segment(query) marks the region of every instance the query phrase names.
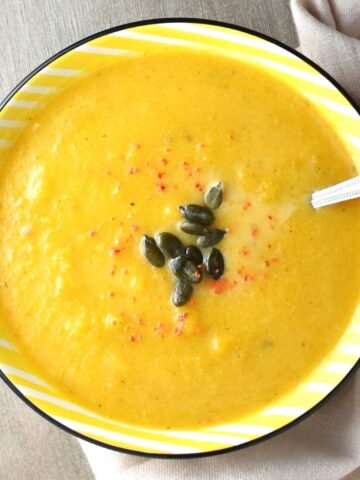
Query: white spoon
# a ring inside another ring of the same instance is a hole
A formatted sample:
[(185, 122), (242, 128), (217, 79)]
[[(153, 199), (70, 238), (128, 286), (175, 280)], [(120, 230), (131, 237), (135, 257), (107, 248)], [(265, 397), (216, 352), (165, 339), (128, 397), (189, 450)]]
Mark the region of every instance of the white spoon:
[(318, 191), (314, 192), (311, 197), (311, 203), (314, 208), (318, 208), (326, 206), (357, 198), (360, 198), (360, 175), (351, 179), (329, 187)]

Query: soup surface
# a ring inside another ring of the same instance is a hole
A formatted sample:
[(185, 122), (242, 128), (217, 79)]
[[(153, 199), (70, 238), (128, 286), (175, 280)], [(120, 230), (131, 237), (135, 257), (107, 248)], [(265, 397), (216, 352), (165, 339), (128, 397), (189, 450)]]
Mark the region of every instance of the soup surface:
[[(360, 289), (360, 236), (360, 203), (355, 201), (316, 211), (309, 206), (310, 192), (356, 175), (356, 169), (340, 141), (308, 100), (257, 67), (215, 54), (164, 49), (162, 53), (119, 60), (118, 64), (81, 79), (52, 100), (30, 121), (0, 168), (0, 299), (1, 323), (10, 339), (21, 348), (38, 371), (71, 399), (108, 417), (142, 426), (172, 428), (203, 426), (234, 420), (269, 405), (304, 379), (339, 340), (356, 308)], [(204, 191), (217, 180), (224, 183), (224, 202), (216, 212), (216, 226), (228, 230), (220, 245), (226, 264), (224, 276), (217, 281), (206, 278), (195, 288), (193, 300), (179, 309), (170, 302), (174, 279), (168, 267), (153, 268), (140, 253), (141, 236), (170, 230), (190, 245), (196, 239), (179, 231), (179, 205), (202, 202)]]

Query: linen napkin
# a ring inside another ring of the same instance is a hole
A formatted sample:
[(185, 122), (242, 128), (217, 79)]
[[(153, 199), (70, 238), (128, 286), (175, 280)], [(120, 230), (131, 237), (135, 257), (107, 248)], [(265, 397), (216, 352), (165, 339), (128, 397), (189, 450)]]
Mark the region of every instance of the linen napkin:
[(348, 92), (360, 106), (360, 0), (291, 0), (292, 11), (300, 43), (300, 51), (321, 66), (337, 80)]
[[(178, 480), (182, 479), (193, 480), (281, 480), (360, 480), (360, 374), (340, 393), (311, 417), (292, 429), (270, 440), (247, 449), (215, 457), (184, 460), (170, 460), (142, 458), (114, 452), (83, 441), (80, 444), (89, 462), (96, 480)], [(352, 96), (360, 104), (360, 0), (291, 0), (292, 11), (299, 38), (301, 51), (331, 74)]]

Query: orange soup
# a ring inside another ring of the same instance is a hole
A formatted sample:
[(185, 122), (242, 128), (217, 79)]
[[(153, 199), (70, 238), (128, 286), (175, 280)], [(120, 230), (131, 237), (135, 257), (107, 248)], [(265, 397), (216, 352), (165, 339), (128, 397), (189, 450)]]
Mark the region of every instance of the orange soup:
[[(360, 249), (360, 203), (354, 201), (316, 211), (309, 204), (310, 192), (356, 175), (355, 166), (339, 139), (315, 108), (297, 92), (255, 66), (218, 55), (165, 48), (162, 53), (123, 59), (117, 64), (80, 79), (54, 99), (30, 121), (0, 168), (0, 309), (5, 331), (43, 377), (61, 389), (69, 398), (108, 417), (137, 425), (172, 429), (211, 425), (234, 420), (263, 408), (300, 383), (338, 342), (355, 311), (360, 289)], [(142, 235), (154, 236), (163, 231), (173, 233), (186, 245), (195, 245), (197, 237), (181, 232), (179, 205), (202, 204), (206, 190), (220, 180), (224, 189), (222, 205), (216, 210), (214, 226), (227, 232), (217, 246), (225, 260), (224, 273), (217, 281), (204, 273), (187, 304), (177, 307), (170, 301), (176, 280), (168, 264), (156, 269), (141, 254)]]

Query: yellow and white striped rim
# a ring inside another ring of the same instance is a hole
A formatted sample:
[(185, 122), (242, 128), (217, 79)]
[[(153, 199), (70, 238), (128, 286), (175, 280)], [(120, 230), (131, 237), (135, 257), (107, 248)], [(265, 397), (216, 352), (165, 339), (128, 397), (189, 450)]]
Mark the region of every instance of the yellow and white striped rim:
[[(194, 21), (164, 21), (120, 29), (103, 34), (72, 48), (40, 69), (15, 92), (0, 112), (0, 162), (4, 158), (29, 118), (54, 95), (72, 82), (76, 78), (119, 61), (119, 57), (136, 56), (159, 51), (170, 44), (174, 48), (206, 49), (241, 60), (252, 62), (294, 87), (309, 99), (337, 132), (360, 170), (360, 117), (356, 110), (336, 86), (316, 69), (293, 53), (275, 43), (248, 32), (240, 31), (232, 27)], [(360, 354), (360, 305), (347, 330), (336, 347), (308, 378), (295, 389), (264, 410), (233, 423), (195, 431), (161, 431), (138, 428), (109, 420), (71, 402), (52, 386), (43, 381), (31, 368), (18, 350), (7, 340), (0, 327), (0, 368), (5, 376), (24, 397), (54, 421), (80, 435), (108, 446), (137, 452), (162, 455), (182, 455), (203, 454), (243, 445), (270, 434), (292, 422), (313, 408), (337, 386), (357, 364)]]

